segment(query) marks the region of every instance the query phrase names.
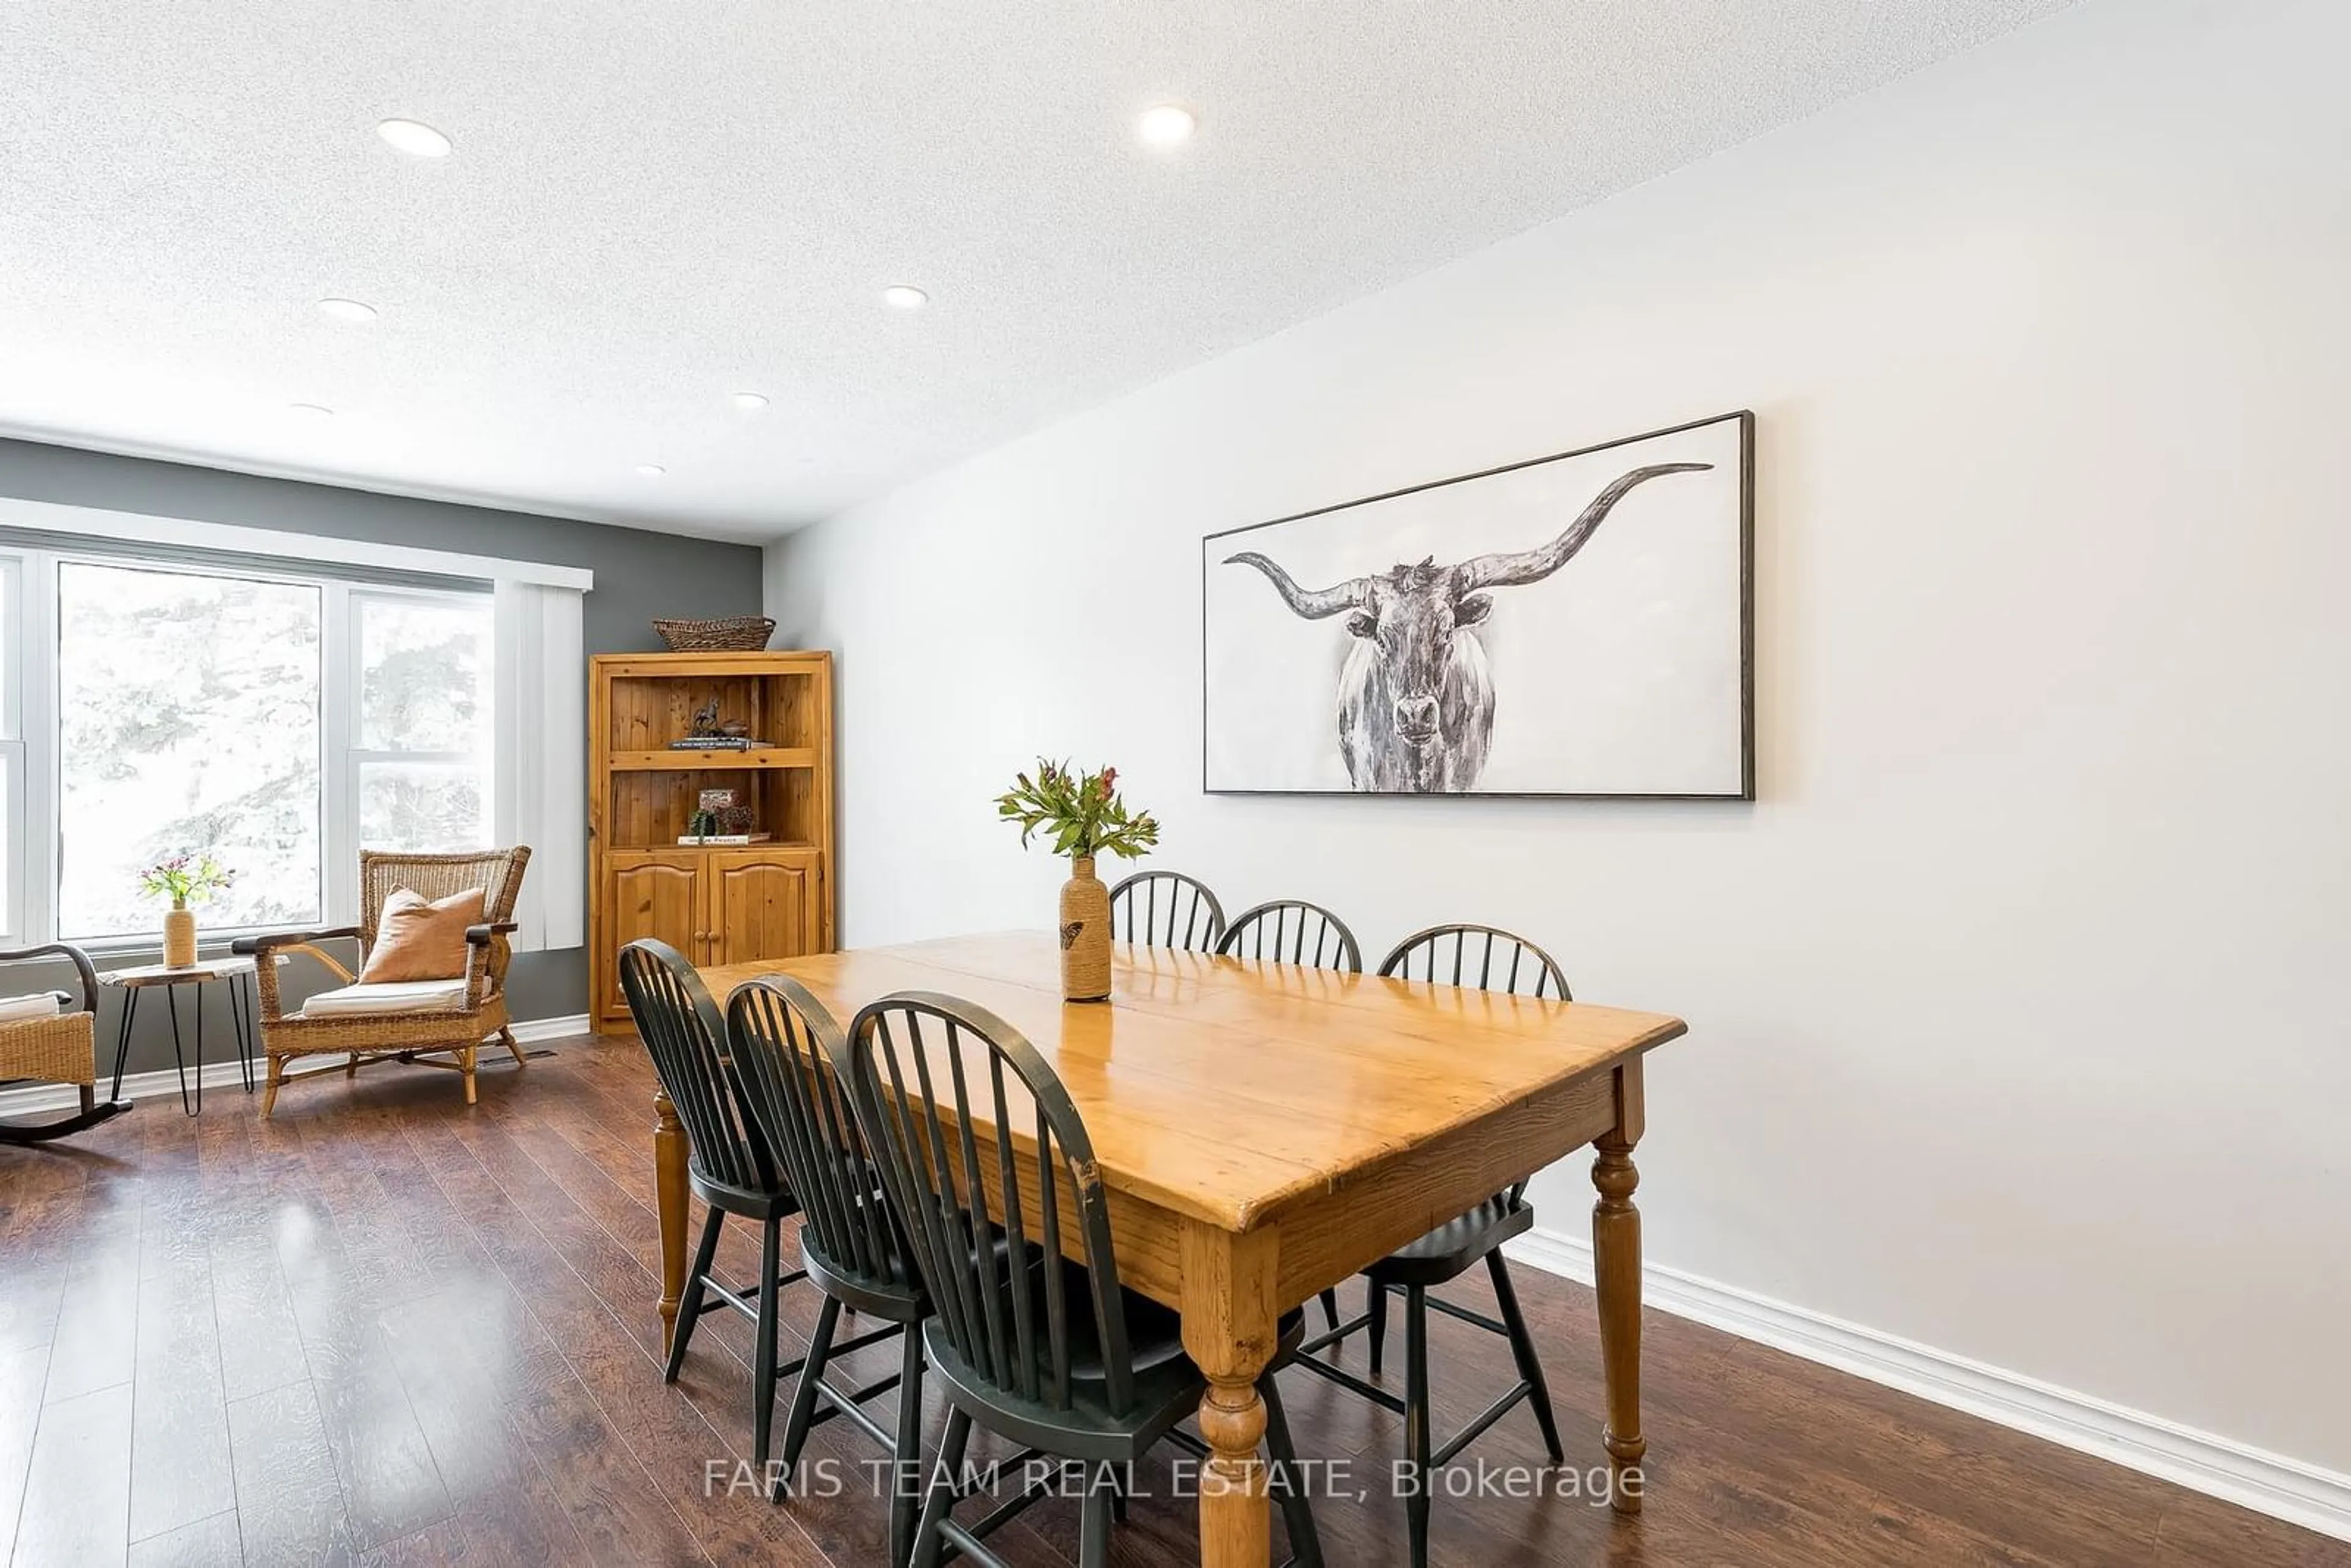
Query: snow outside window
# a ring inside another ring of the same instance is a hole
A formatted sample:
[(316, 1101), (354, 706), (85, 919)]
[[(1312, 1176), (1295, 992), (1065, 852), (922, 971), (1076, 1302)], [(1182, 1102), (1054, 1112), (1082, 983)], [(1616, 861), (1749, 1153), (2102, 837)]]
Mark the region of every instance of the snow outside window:
[(585, 909), (583, 598), (593, 574), (576, 568), (0, 497), (0, 946), (27, 946), (59, 937), (107, 951), (152, 946), (163, 907), (138, 893), (138, 871), (174, 853), (209, 852), (236, 873), (235, 886), (199, 912), (206, 944), (246, 931), (355, 922), (360, 850), (461, 851), (522, 842), (535, 850), (518, 912), (517, 951), (578, 946)]
[(206, 936), (349, 922), (354, 916), (359, 850), (463, 851), (493, 841), (495, 598), (489, 590), (388, 589), (312, 577), (131, 559), (27, 552), (0, 559), (0, 881), (8, 891), (8, 937), (135, 945), (159, 933), (162, 905), (139, 892), (139, 871), (172, 854), (208, 852), (235, 873), (235, 884), (199, 911)]

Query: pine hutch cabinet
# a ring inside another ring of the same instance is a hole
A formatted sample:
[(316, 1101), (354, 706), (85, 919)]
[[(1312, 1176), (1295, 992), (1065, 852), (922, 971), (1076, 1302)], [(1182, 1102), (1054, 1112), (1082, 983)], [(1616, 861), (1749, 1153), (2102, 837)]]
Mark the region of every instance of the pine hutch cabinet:
[[(590, 661), (590, 939), (593, 1018), (599, 1030), (627, 1030), (631, 1020), (617, 978), (617, 952), (632, 939), (657, 937), (704, 967), (828, 951), (834, 946), (833, 724), (831, 654), (820, 652), (599, 654)], [(753, 842), (691, 841), (704, 790), (732, 790)], [(744, 729), (750, 749), (677, 749), (714, 704), (716, 722)]]

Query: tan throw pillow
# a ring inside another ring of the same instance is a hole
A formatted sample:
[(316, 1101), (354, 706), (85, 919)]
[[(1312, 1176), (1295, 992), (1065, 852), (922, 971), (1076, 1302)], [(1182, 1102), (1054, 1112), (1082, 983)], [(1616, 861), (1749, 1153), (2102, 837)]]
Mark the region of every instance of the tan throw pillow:
[(467, 965), (466, 929), (484, 921), (485, 890), (470, 889), (431, 903), (412, 890), (401, 888), (389, 896), (381, 914), (377, 935), (358, 979), (360, 984), (421, 981), (463, 977)]

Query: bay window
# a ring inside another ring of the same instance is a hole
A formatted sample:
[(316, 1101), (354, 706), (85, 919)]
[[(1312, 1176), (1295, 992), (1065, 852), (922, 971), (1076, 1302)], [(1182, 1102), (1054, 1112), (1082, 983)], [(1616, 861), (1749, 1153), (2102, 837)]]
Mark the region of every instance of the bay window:
[[(256, 559), (246, 542), (261, 531), (180, 524), (191, 536), (236, 535), (239, 549), (211, 552), (110, 538), (99, 545), (0, 531), (0, 943), (24, 945), (56, 938), (104, 948), (141, 946), (161, 931), (162, 906), (139, 892), (139, 871), (175, 853), (209, 853), (235, 873), (234, 884), (201, 911), (207, 939), (250, 930), (350, 923), (356, 915), (360, 850), (458, 851), (577, 833), (578, 761), (523, 753), (551, 737), (563, 744), (580, 729), (579, 603), (587, 574), (545, 567), (538, 579), (484, 580)], [(577, 943), (577, 846), (541, 841), (532, 876), (559, 885), (527, 889), (522, 949)], [(350, 551), (490, 566), (475, 558), (351, 544)]]

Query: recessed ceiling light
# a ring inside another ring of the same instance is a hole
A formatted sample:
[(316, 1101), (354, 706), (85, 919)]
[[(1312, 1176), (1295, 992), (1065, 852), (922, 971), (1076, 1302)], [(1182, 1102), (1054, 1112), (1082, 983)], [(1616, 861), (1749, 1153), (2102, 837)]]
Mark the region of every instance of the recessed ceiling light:
[(360, 301), (339, 298), (328, 298), (318, 301), (318, 308), (322, 313), (338, 319), (353, 323), (367, 323), (376, 319), (379, 313), (374, 308)]
[(640, 476), (647, 477), (657, 477), (663, 476), (666, 471), (663, 465), (649, 463), (636, 465), (633, 471)]
[(1136, 120), (1136, 133), (1148, 146), (1173, 147), (1189, 140), (1196, 128), (1196, 116), (1191, 111), (1178, 104), (1158, 104), (1144, 110)]
[(381, 139), (396, 150), (413, 156), (426, 158), (446, 157), (452, 152), (452, 143), (447, 136), (432, 127), (414, 120), (394, 118), (381, 120), (376, 128)]
[(737, 409), (746, 412), (757, 412), (768, 406), (769, 399), (763, 394), (747, 391), (732, 393), (732, 402)]
[(307, 420), (315, 420), (331, 417), (334, 412), (326, 406), (307, 402), (296, 402), (288, 405), (288, 412)]
[(898, 309), (910, 310), (920, 308), (928, 302), (929, 297), (923, 289), (904, 284), (889, 286), (883, 290), (882, 297), (885, 303)]

